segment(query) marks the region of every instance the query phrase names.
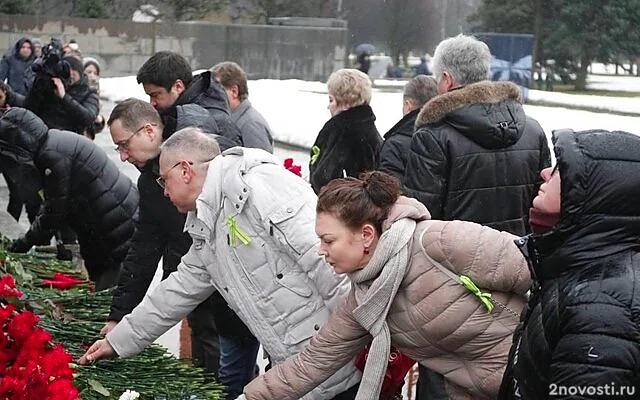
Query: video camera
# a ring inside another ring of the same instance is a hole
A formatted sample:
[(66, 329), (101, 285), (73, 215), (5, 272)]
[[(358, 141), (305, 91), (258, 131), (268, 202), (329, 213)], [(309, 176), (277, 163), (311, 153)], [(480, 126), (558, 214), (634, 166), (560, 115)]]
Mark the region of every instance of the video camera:
[(70, 67), (68, 63), (62, 60), (64, 54), (61, 40), (53, 37), (50, 42), (42, 48), (42, 55), (33, 62), (32, 69), (38, 76), (56, 77), (65, 80), (69, 78), (70, 74)]

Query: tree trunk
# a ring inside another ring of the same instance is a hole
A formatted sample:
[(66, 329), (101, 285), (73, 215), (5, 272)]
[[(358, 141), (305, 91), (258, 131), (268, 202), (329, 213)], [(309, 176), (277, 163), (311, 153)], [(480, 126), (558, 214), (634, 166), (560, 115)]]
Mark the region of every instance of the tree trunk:
[(586, 90), (586, 85), (587, 71), (591, 60), (587, 55), (583, 54), (580, 61), (580, 65), (577, 71), (575, 85), (575, 89), (583, 91)]
[[(540, 61), (540, 65), (543, 65), (543, 61), (538, 59), (541, 57), (540, 46), (541, 27), (542, 19), (542, 0), (535, 0), (535, 5), (534, 36), (532, 62), (531, 70), (534, 71), (536, 70), (536, 62)], [(533, 76), (532, 74), (530, 83), (530, 87), (533, 86)]]

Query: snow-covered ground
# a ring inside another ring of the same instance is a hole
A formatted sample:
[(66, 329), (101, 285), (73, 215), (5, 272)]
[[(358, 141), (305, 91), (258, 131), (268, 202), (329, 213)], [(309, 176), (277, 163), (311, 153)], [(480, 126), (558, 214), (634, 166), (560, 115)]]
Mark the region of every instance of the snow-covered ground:
[[(258, 80), (249, 82), (250, 101), (263, 114), (271, 126), (276, 139), (283, 142), (310, 147), (319, 131), (330, 116), (326, 108), (328, 101), (325, 84), (320, 82), (308, 82), (297, 80)], [(525, 109), (528, 114), (538, 120), (548, 134), (558, 128), (589, 129), (596, 128), (624, 130), (640, 134), (639, 118), (635, 117), (628, 117), (555, 107), (539, 107), (526, 105)], [(640, 114), (640, 97), (626, 97), (622, 98), (584, 95), (573, 95), (562, 93), (530, 90), (530, 99), (571, 106), (584, 106), (595, 107), (605, 110)], [(387, 88), (383, 90), (375, 88), (371, 104), (377, 118), (376, 125), (382, 134), (392, 127), (402, 116), (402, 91), (391, 91)], [(140, 85), (136, 84), (135, 77), (107, 78), (101, 81), (101, 94), (116, 102), (128, 97), (147, 98)], [(605, 78), (600, 81), (603, 87), (617, 87), (620, 77), (592, 77), (596, 79)], [(640, 78), (625, 77), (631, 82), (640, 86)]]

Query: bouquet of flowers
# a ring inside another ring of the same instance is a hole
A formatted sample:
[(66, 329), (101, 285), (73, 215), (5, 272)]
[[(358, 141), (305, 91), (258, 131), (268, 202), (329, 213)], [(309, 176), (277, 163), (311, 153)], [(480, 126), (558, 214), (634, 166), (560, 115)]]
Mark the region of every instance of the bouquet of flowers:
[(0, 399), (19, 400), (39, 399), (46, 400), (75, 400), (79, 398), (79, 392), (73, 384), (74, 371), (72, 361), (73, 357), (65, 351), (62, 345), (52, 343), (52, 336), (38, 325), (39, 317), (30, 311), (22, 310), (19, 301), (22, 293), (16, 289), (15, 280), (12, 275), (8, 274), (0, 277)]

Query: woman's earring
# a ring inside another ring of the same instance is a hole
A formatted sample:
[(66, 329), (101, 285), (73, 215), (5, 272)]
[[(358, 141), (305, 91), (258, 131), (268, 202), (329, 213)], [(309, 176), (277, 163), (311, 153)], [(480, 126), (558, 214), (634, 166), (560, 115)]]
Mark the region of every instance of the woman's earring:
[(364, 255), (368, 255), (369, 253), (369, 248), (365, 246), (363, 252)]

